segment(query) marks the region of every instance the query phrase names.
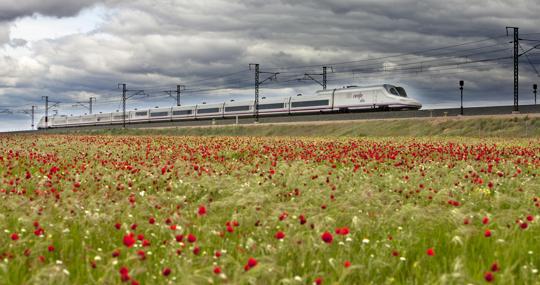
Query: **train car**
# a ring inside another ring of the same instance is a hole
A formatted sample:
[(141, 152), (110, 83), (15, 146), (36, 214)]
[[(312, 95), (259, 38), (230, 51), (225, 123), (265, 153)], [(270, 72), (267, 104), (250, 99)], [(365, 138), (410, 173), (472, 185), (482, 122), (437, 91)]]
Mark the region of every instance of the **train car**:
[(225, 104), (226, 103), (219, 103), (217, 104), (202, 104), (196, 105), (195, 111), (195, 119), (214, 118), (224, 117), (223, 116), (223, 112)]
[(227, 118), (236, 117), (246, 117), (253, 116), (254, 112), (254, 101), (252, 100), (250, 101), (241, 101), (237, 102), (233, 101), (225, 103), (224, 108), (223, 117)]
[(289, 106), (291, 97), (286, 97), (288, 98), (276, 99), (267, 99), (263, 98), (259, 103), (258, 109), (260, 115), (278, 115), (289, 114), (290, 112)]
[(323, 112), (328, 112), (333, 110), (333, 101), (331, 96), (323, 93), (324, 94), (317, 94), (317, 96), (301, 96), (291, 97), (289, 101), (290, 102), (289, 107), (289, 113), (300, 113)]
[(421, 109), (421, 104), (415, 100), (408, 98), (404, 88), (393, 86), (395, 85), (383, 84), (385, 85), (369, 86), (365, 87), (351, 86), (339, 89), (321, 91), (317, 91), (319, 95), (331, 95), (333, 104), (332, 110), (348, 111), (362, 109), (396, 110), (405, 109)]
[[(158, 108), (146, 110), (137, 110), (126, 112), (125, 123), (137, 123), (167, 121), (243, 117), (254, 116), (257, 108), (260, 116), (305, 114), (310, 113), (345, 112), (351, 112), (368, 109), (384, 111), (397, 110), (419, 109), (422, 107), (421, 103), (409, 97), (403, 87), (387, 84), (361, 87), (351, 86), (317, 91), (313, 96), (304, 96), (300, 94), (291, 97), (267, 99), (263, 97), (256, 106), (254, 100), (246, 101), (230, 102), (184, 106), (179, 106), (167, 108)], [(123, 113), (118, 112), (112, 113), (102, 113), (93, 115), (77, 116), (53, 116), (46, 124), (43, 117), (38, 124), (38, 128), (49, 128), (90, 125), (122, 124), (124, 120)]]
[(161, 121), (169, 121), (171, 120), (172, 112), (172, 108), (156, 108), (154, 109), (150, 109), (149, 112), (149, 119), (152, 121), (158, 122)]
[(149, 117), (150, 110), (135, 110), (129, 112), (129, 122), (132, 123), (136, 123), (149, 122), (150, 120), (150, 115)]
[(171, 116), (172, 120), (179, 120), (194, 119), (195, 117), (196, 106), (177, 106), (172, 108), (172, 114)]

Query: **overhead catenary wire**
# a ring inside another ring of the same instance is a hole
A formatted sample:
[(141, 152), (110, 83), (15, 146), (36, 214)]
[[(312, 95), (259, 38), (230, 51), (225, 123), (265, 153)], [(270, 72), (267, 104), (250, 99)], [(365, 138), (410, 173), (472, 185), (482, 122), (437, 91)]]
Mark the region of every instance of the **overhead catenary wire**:
[[(333, 72), (329, 72), (328, 76), (332, 79), (359, 76), (367, 78), (366, 74), (372, 74), (372, 78), (378, 76), (395, 76), (403, 78), (407, 76), (418, 76), (418, 74), (437, 73), (435, 72), (451, 74), (451, 71), (466, 69), (476, 70), (492, 62), (494, 67), (498, 64), (505, 64), (508, 58), (504, 56), (485, 58), (486, 55), (495, 55), (506, 53), (511, 48), (497, 48), (508, 43), (504, 35), (452, 45), (403, 53), (356, 60), (305, 65), (296, 65), (276, 67), (269, 66), (266, 70), (280, 70), (280, 77), (267, 88), (280, 88), (284, 85), (300, 83), (296, 78), (308, 72), (320, 72), (317, 68), (324, 66), (333, 66)], [(193, 80), (178, 80), (188, 86), (184, 92), (193, 96), (197, 94), (224, 93), (230, 93), (251, 89), (252, 78), (243, 75), (250, 70), (243, 69), (236, 71)], [(152, 94), (172, 85), (135, 85), (150, 94), (149, 98), (160, 99), (168, 96), (160, 94)], [(99, 95), (96, 105), (107, 105), (118, 102), (117, 94)], [(538, 54), (530, 53), (527, 58), (530, 64), (533, 65)], [(3, 106), (16, 109), (32, 105), (32, 103), (31, 104)], [(89, 92), (101, 92), (103, 91), (88, 89)], [(536, 35), (540, 33), (530, 33), (525, 35)], [(59, 109), (67, 109), (62, 104)], [(387, 61), (390, 66), (383, 66)], [(144, 102), (145, 98), (137, 101)], [(64, 104), (71, 104), (67, 100)]]

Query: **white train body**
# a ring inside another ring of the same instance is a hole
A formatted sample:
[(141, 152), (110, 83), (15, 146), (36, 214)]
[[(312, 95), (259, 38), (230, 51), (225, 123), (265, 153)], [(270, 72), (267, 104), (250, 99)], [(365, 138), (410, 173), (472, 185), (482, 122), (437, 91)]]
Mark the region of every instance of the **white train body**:
[[(407, 97), (405, 89), (387, 84), (374, 86), (363, 87), (351, 86), (337, 89), (319, 90), (312, 96), (298, 96), (275, 99), (263, 99), (259, 101), (259, 116), (288, 115), (303, 113), (344, 112), (366, 109), (381, 110), (385, 111), (390, 110), (420, 109), (422, 105), (417, 101)], [(191, 120), (221, 118), (248, 117), (255, 116), (255, 101), (235, 101), (222, 103), (179, 106), (164, 108), (157, 108), (145, 110), (135, 110), (126, 112), (126, 123), (140, 123), (166, 121)], [(115, 112), (78, 116), (58, 116), (50, 117), (47, 123), (44, 116), (38, 124), (38, 129), (81, 126), (123, 124), (123, 112)]]

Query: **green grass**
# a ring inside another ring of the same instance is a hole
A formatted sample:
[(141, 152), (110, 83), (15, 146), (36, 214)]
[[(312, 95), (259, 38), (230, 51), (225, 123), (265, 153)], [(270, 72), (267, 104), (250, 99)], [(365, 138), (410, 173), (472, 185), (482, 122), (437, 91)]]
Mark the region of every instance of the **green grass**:
[(53, 130), (48, 132), (62, 133), (97, 134), (130, 135), (168, 135), (191, 136), (315, 136), (342, 137), (340, 136), (357, 137), (419, 136), (472, 137), (540, 137), (540, 117), (522, 117), (482, 118), (445, 118), (423, 119), (381, 120), (373, 120), (312, 124), (308, 123), (288, 124), (267, 124), (243, 126), (184, 127), (160, 129), (133, 129), (123, 130), (119, 129), (107, 130), (89, 130), (77, 131)]
[[(533, 201), (540, 199), (540, 150), (538, 139), (466, 138), (399, 138), (227, 137), (90, 135), (0, 136), (0, 284), (123, 284), (119, 271), (122, 266), (128, 267), (130, 278), (144, 284), (312, 284), (318, 276), (327, 284), (483, 284), (485, 274), (495, 261), (502, 268), (495, 273), (495, 284), (539, 284), (540, 252), (540, 203)], [(128, 232), (144, 235), (151, 245), (143, 247), (140, 241), (130, 249), (121, 242)], [(196, 234), (196, 243), (176, 242), (175, 235)], [(330, 245), (322, 242), (321, 233), (331, 231), (334, 239)], [(248, 272), (243, 268), (251, 256), (259, 262)], [(344, 236), (334, 234), (337, 227), (348, 227), (351, 233)], [(529, 214), (534, 218), (525, 231), (519, 227)], [(38, 221), (46, 234), (36, 237), (34, 221)], [(232, 234), (226, 231), (226, 222), (239, 221)], [(445, 130), (464, 126), (454, 121), (447, 121)], [(201, 204), (207, 208), (206, 216), (196, 214)], [(280, 241), (273, 236), (281, 230), (287, 235)], [(299, 224), (299, 214), (307, 217), (307, 224)], [(137, 250), (144, 250), (147, 259), (140, 260)], [(163, 268), (171, 268), (170, 276), (162, 276)], [(19, 233), (20, 240), (10, 240), (11, 233)], [(212, 273), (216, 265), (222, 269), (222, 275)], [(178, 228), (173, 231), (166, 222), (167, 218)], [(426, 255), (427, 248), (435, 249), (435, 256)], [(118, 248), (122, 252), (118, 258), (111, 255)], [(483, 236), (486, 229), (492, 230), (492, 237)], [(459, 201), (459, 206), (449, 205), (448, 200)], [(194, 246), (201, 247), (198, 255), (193, 253)], [(216, 251), (222, 252), (220, 259), (213, 256)], [(486, 215), (490, 220), (488, 224), (481, 223)], [(157, 220), (155, 224), (148, 223), (151, 216)], [(352, 137), (353, 129), (342, 134)], [(352, 266), (345, 268), (344, 261), (350, 261)], [(54, 252), (46, 249), (54, 244)]]

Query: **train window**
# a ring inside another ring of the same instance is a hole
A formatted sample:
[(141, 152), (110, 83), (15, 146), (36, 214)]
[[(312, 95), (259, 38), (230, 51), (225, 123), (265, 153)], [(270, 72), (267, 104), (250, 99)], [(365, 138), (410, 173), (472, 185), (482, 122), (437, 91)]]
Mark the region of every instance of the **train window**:
[(308, 101), (292, 102), (291, 105), (292, 108), (303, 107), (322, 106), (327, 105), (329, 104), (329, 100), (317, 100), (313, 101)]
[(391, 93), (391, 94), (396, 96), (400, 96), (400, 95), (397, 90), (396, 92), (396, 87), (392, 85), (386, 84), (382, 86), (387, 90), (387, 92)]
[(135, 116), (147, 116), (148, 114), (148, 112), (146, 111), (142, 111), (144, 112), (137, 112), (136, 111)]
[(173, 111), (173, 115), (175, 116), (184, 115), (190, 115), (192, 114), (192, 110), (175, 110), (177, 111)]
[(260, 104), (259, 106), (259, 110), (272, 109), (277, 109), (284, 108), (284, 103), (273, 103), (269, 104)]
[(399, 96), (403, 97), (407, 97), (407, 94), (403, 87), (396, 87), (396, 89), (399, 94)]
[(225, 107), (225, 112), (230, 112), (245, 111), (249, 111), (250, 107), (251, 106), (232, 106), (228, 107)]
[(150, 113), (150, 117), (160, 117), (169, 116), (169, 112), (167, 111), (163, 111), (165, 112), (152, 112)]
[(219, 111), (219, 108), (209, 108), (205, 109), (198, 109), (197, 112), (199, 114), (216, 113), (220, 112)]

